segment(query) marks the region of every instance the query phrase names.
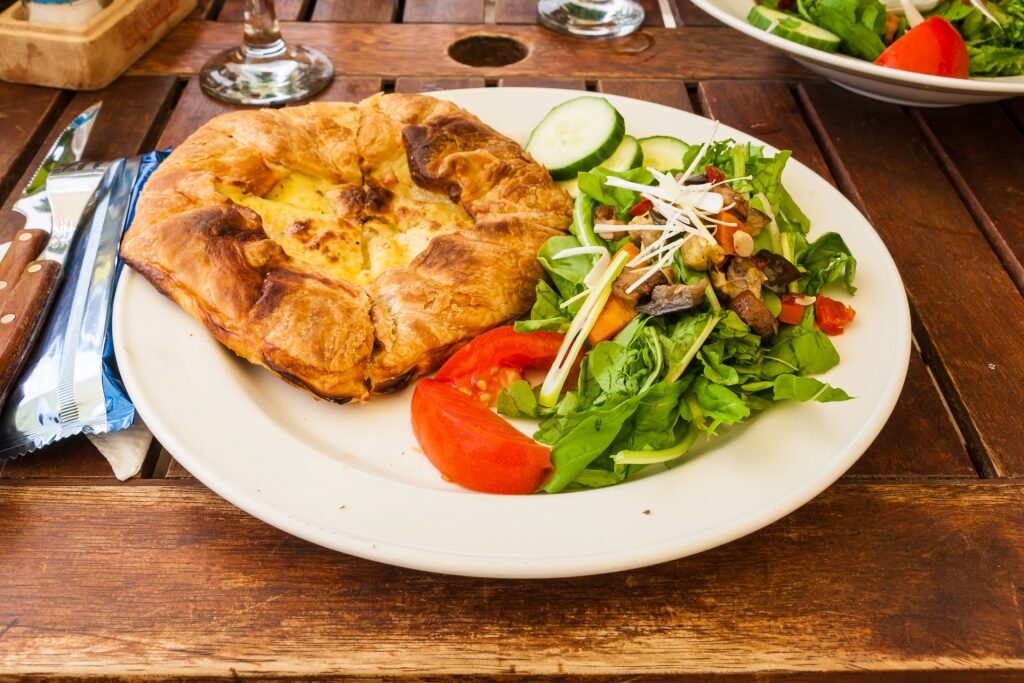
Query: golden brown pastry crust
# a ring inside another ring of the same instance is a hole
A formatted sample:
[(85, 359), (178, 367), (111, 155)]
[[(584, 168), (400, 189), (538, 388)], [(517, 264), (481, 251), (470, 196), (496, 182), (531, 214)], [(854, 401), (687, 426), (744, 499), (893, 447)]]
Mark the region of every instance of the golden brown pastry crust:
[[(494, 326), (518, 317), (530, 307), (540, 271), (534, 256), (544, 240), (569, 226), (572, 203), (522, 148), (451, 103), (426, 96), (376, 95), (358, 104), (327, 103), (278, 110), (244, 111), (221, 115), (200, 128), (166, 160), (147, 183), (121, 250), (125, 261), (207, 327), (226, 347), (318, 396), (332, 400), (364, 399), (372, 392), (393, 391), (437, 367), (458, 345)], [(295, 181), (315, 193), (317, 208), (262, 199)]]

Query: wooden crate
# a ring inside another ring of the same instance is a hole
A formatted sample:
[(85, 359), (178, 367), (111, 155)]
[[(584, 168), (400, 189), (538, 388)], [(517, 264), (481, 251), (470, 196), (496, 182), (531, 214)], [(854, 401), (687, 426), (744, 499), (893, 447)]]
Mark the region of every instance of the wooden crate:
[(14, 82), (82, 90), (99, 89), (109, 84), (190, 12), (197, 5), (197, 0), (115, 0), (111, 4), (84, 24), (70, 27), (35, 24), (25, 20), (26, 11), (20, 3), (16, 3), (0, 14), (0, 79)]

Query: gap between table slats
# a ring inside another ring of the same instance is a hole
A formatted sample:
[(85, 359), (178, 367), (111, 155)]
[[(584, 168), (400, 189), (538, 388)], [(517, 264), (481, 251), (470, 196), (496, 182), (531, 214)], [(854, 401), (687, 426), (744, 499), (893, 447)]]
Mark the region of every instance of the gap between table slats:
[(1018, 288), (1024, 294), (1024, 168), (1024, 136), (1004, 109), (997, 104), (984, 104), (932, 110), (908, 110), (921, 128), (943, 168)]
[(814, 130), (845, 193), (865, 212), (889, 247), (900, 269), (911, 303), (924, 357), (935, 373), (967, 443), (969, 453), (982, 476), (1016, 477), (1024, 475), (1024, 422), (1012, 407), (1019, 403), (1020, 386), (1024, 386), (1024, 300), (932, 154), (927, 141), (912, 118), (900, 108), (859, 97), (829, 85), (805, 85), (799, 91)]

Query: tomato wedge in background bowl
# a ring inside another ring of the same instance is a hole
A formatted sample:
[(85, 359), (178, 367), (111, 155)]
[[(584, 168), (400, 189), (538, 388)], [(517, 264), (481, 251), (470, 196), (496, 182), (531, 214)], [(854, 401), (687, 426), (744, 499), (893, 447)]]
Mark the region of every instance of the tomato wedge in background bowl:
[(446, 479), (474, 491), (499, 494), (529, 494), (539, 489), (553, 472), (549, 448), (536, 442), (489, 409), (502, 389), (522, 377), (526, 368), (549, 369), (565, 337), (561, 334), (546, 332), (517, 333), (510, 325), (492, 330), (474, 339), (450, 358), (434, 377), (419, 380), (414, 390), (411, 409), (413, 430), (417, 440), (427, 457)]
[(913, 28), (889, 46), (874, 62), (877, 65), (918, 73), (967, 79), (969, 75), (969, 58), (965, 42), (959, 33), (946, 19), (939, 17), (931, 17)]

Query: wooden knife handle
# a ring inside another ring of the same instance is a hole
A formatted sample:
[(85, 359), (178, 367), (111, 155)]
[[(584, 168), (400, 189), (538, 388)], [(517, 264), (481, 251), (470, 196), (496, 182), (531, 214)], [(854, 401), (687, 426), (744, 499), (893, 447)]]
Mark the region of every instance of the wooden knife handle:
[(0, 309), (4, 306), (9, 295), (27, 265), (38, 257), (49, 239), (49, 233), (43, 230), (31, 229), (18, 230), (12, 239), (8, 250), (0, 262)]
[(62, 269), (61, 264), (48, 260), (30, 262), (19, 277), (5, 304), (0, 309), (0, 408), (3, 405), (25, 362), (47, 309)]

